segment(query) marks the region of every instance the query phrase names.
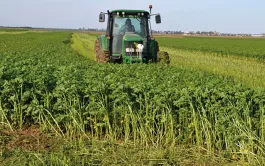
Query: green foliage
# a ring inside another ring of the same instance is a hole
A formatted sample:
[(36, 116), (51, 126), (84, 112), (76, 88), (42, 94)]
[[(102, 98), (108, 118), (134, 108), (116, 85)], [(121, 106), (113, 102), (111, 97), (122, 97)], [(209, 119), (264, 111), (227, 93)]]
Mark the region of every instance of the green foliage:
[(235, 156), (239, 159), (246, 160), (251, 163), (264, 162), (265, 153), (264, 140), (264, 115), (265, 95), (264, 90), (254, 90), (238, 84), (228, 77), (209, 74), (204, 72), (191, 70), (178, 67), (171, 67), (152, 64), (147, 65), (143, 64), (118, 65), (112, 64), (97, 64), (78, 54), (71, 49), (69, 44), (65, 41), (69, 39), (69, 32), (50, 32), (48, 33), (31, 33), (16, 35), (0, 34), (0, 117), (2, 123), (9, 124), (14, 128), (21, 128), (26, 124), (37, 124), (46, 130), (53, 130), (58, 134), (71, 140), (83, 139), (90, 137), (109, 140), (115, 142), (119, 140), (137, 145), (169, 148), (184, 144), (201, 146), (211, 155), (217, 154), (232, 160)]
[(179, 49), (190, 50), (205, 52), (216, 53), (220, 55), (229, 55), (242, 56), (250, 58), (253, 58), (264, 61), (265, 57), (265, 39), (261, 38), (230, 38), (198, 37), (192, 37), (174, 38), (158, 37), (157, 39), (160, 45), (163, 46), (175, 48)]
[(74, 33), (72, 36), (72, 43), (71, 47), (79, 54), (84, 56), (90, 59), (90, 60), (94, 60), (94, 44), (98, 36), (89, 34), (81, 33)]
[(247, 58), (236, 56), (218, 56), (214, 53), (208, 53), (197, 51), (183, 50), (174, 48), (170, 48), (162, 46), (160, 50), (166, 50), (170, 56), (170, 62), (172, 66), (176, 66), (196, 70), (209, 72), (217, 75), (230, 76), (238, 82), (246, 85), (250, 87), (255, 88), (261, 87), (264, 88), (265, 86), (265, 72), (264, 63), (255, 60), (251, 60)]

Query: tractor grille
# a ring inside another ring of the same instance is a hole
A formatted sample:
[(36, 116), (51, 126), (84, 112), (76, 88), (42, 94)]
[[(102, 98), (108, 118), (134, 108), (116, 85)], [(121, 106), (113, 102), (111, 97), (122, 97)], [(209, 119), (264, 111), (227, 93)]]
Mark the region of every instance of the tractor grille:
[[(139, 42), (125, 41), (124, 45), (125, 49), (125, 52), (126, 56), (137, 56), (136, 48), (137, 50), (136, 45), (137, 44), (141, 44), (144, 42)], [(126, 49), (128, 49), (131, 51), (126, 51)]]
[(139, 42), (137, 42), (125, 41), (124, 45), (126, 49), (127, 48), (134, 48), (135, 49), (136, 48), (135, 44), (142, 44)]
[(137, 53), (135, 52), (129, 53), (131, 52), (127, 53), (129, 52), (124, 53), (127, 55), (125, 56), (137, 56)]

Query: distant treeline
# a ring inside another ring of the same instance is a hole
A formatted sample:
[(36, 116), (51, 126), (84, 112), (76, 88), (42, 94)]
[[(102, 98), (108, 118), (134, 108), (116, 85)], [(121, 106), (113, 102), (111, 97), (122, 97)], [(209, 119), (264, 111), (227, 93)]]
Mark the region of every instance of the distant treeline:
[(21, 27), (17, 28), (19, 27), (1, 27), (0, 25), (0, 31), (5, 32), (15, 32), (28, 31), (29, 28)]

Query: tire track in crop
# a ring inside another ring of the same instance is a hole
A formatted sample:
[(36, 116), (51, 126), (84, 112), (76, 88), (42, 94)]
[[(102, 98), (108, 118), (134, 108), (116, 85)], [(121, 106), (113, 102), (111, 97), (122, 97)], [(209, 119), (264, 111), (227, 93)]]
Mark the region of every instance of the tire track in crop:
[(96, 37), (95, 36), (83, 33), (76, 33), (72, 34), (72, 39), (71, 37), (72, 42), (73, 42), (71, 46), (77, 53), (86, 57), (91, 60), (94, 60), (94, 43), (96, 39)]

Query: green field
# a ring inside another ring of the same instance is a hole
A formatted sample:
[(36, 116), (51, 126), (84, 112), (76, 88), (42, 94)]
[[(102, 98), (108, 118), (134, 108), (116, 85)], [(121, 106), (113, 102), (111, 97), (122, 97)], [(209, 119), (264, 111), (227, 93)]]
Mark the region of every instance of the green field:
[[(264, 71), (264, 64), (253, 53), (250, 60), (239, 51), (246, 49), (243, 44), (237, 53), (229, 52), (229, 56), (218, 55), (220, 50), (214, 51), (217, 46), (208, 45), (210, 52), (203, 50), (191, 49), (193, 44), (182, 44), (186, 48), (178, 48), (182, 40), (173, 38), (159, 38), (160, 49), (169, 51), (171, 59), (171, 66), (166, 66), (154, 64), (134, 64), (128, 65), (106, 64), (98, 64), (93, 61), (93, 44), (96, 38), (94, 34), (62, 32), (29, 32), (15, 35), (11, 33), (0, 34), (0, 165), (7, 165), (176, 165), (261, 165), (265, 163), (265, 116), (265, 87), (262, 76), (255, 80), (251, 73), (246, 78), (248, 68), (237, 65), (241, 63), (251, 64), (257, 71)], [(221, 71), (231, 67), (238, 68), (242, 77), (237, 77), (238, 73), (227, 70)], [(197, 38), (193, 41), (205, 43), (207, 39)], [(209, 67), (203, 63), (206, 57), (206, 62), (210, 62), (214, 67)]]
[(161, 45), (173, 48), (185, 50), (190, 50), (210, 53), (214, 53), (218, 55), (222, 55), (225, 56), (229, 55), (238, 56), (243, 56), (248, 58), (252, 58), (260, 60), (264, 62), (265, 58), (265, 39), (263, 38), (235, 38), (201, 37), (181, 37), (177, 38), (171, 37), (159, 37), (158, 40)]
[(265, 88), (265, 74), (264, 61), (263, 56), (265, 52), (265, 47), (262, 46), (265, 44), (265, 39), (259, 38), (258, 39), (252, 38), (218, 38), (194, 37), (174, 38), (170, 37), (166, 38), (162, 37), (157, 37), (160, 44), (160, 48), (163, 50), (168, 51), (171, 56), (171, 65), (181, 67), (197, 70), (209, 72), (214, 74), (233, 77), (233, 79), (240, 83), (245, 84), (250, 87), (257, 88)]

